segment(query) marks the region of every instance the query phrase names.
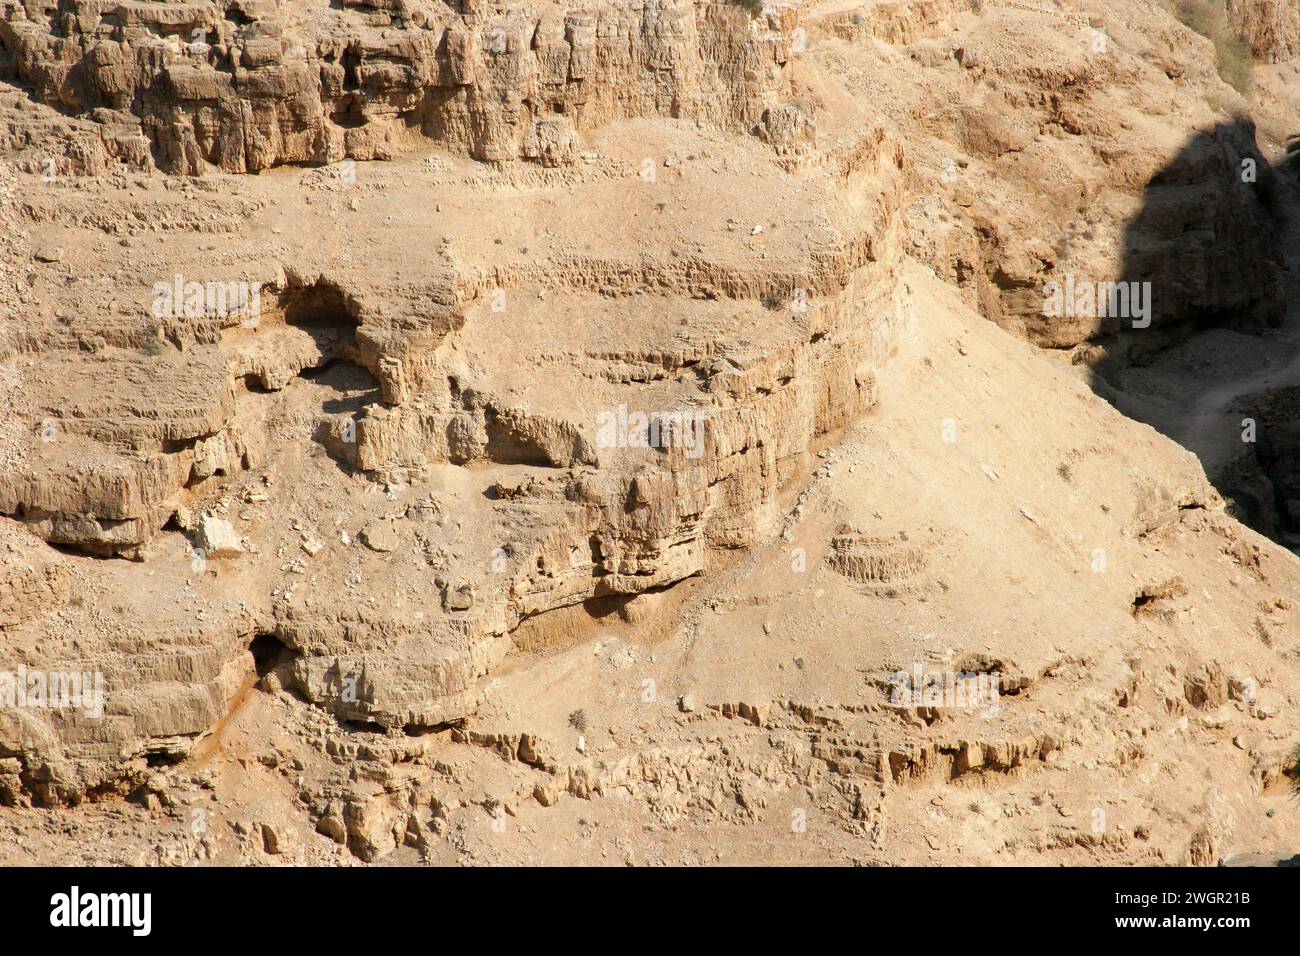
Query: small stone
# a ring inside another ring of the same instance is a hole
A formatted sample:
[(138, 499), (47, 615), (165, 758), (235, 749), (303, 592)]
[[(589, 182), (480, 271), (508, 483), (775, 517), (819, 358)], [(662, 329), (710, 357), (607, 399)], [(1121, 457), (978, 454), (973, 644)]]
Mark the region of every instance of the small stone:
[(40, 248), (35, 252), (34, 257), (37, 261), (45, 263), (56, 263), (62, 260), (64, 256), (64, 251), (63, 247), (57, 246), (48, 246)]
[(359, 534), (359, 538), (369, 549), (382, 553), (389, 553), (395, 551), (400, 544), (400, 538), (392, 523), (384, 520), (377, 520), (366, 526)]
[(444, 593), (443, 603), (446, 610), (453, 611), (465, 611), (471, 609), (474, 603), (474, 592), (472, 586), (468, 584), (464, 584), (457, 586), (449, 585)]
[(684, 713), (694, 713), (697, 709), (697, 702), (695, 697), (692, 693), (688, 693), (681, 696), (679, 700), (679, 708)]
[(285, 853), (289, 849), (288, 833), (282, 830), (278, 830), (269, 823), (262, 823), (261, 832), (265, 853), (276, 855)]
[(430, 844), (426, 829), (414, 813), (408, 815), (403, 840), (404, 845), (410, 846), (419, 849), (424, 849)]

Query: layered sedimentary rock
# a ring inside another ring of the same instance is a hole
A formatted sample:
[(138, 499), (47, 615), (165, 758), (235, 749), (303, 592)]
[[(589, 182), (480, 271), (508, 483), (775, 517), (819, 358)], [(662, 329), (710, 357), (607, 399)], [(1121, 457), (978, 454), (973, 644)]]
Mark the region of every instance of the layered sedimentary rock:
[(60, 110), (95, 117), (108, 155), (174, 173), (254, 172), (284, 163), (322, 163), (392, 157), (420, 133), (441, 145), (490, 162), (528, 158), (551, 166), (573, 161), (582, 131), (620, 118), (661, 115), (747, 131), (785, 87), (794, 16), (788, 7), (754, 21), (731, 4), (668, 0), (611, 4), (463, 5), (458, 9), (425, 0), (310, 9), (274, 1), (229, 4), (81, 3), (59, 12), (54, 4), (7, 2), (0, 11), (0, 64)]
[[(174, 239), (161, 274), (142, 267), (113, 278), (114, 301), (74, 331), (57, 315), (33, 326), (21, 349), (47, 356), (22, 368), (31, 424), (22, 434), (22, 465), (4, 477), (3, 511), (49, 542), (206, 577), (237, 564), (277, 578), (215, 633), (205, 624), (182, 640), (202, 706), (168, 707), (196, 736), (213, 724), (213, 704), (229, 695), (230, 636), (279, 641), (288, 654), (277, 679), (345, 718), (390, 727), (431, 728), (471, 713), (521, 620), (588, 600), (623, 601), (705, 571), (710, 551), (746, 548), (781, 521), (780, 501), (808, 471), (811, 447), (875, 404), (875, 372), (896, 341), (903, 319), (895, 279), (907, 169), (896, 140), (871, 127), (823, 156), (834, 173), (823, 181), (805, 180), (782, 166), (807, 160), (811, 144), (797, 105), (786, 120), (767, 117), (771, 154), (756, 154), (698, 131), (684, 140), (650, 127), (640, 146), (594, 142), (606, 155), (532, 186), (533, 201), (483, 193), (471, 163), (412, 164), (351, 179), (307, 175), (294, 202), (268, 202), (273, 185), (211, 194), (213, 214), (150, 190)], [(316, 457), (307, 492), (289, 490), (312, 516), (357, 497), (356, 479), (382, 484), (398, 502), (363, 522), (315, 526), (290, 546), (306, 556), (290, 561), (247, 525), (302, 440)], [(401, 261), (402, 281), (377, 282), (369, 245), (395, 236), (433, 254)], [(58, 179), (31, 196), (33, 217), (63, 221), (77, 203), (74, 181)], [(717, 238), (686, 248), (677, 238), (702, 208), (685, 196), (709, 197), (726, 224)], [(54, 773), (42, 799), (98, 786), (108, 767), (86, 764)], [(791, 194), (777, 205), (761, 191), (740, 192), (727, 208), (716, 200), (736, 175), (784, 181)], [(392, 582), (358, 587), (349, 561), (316, 557), (341, 546), (367, 565), (389, 564)], [(270, 257), (264, 243), (282, 217), (316, 223)], [(241, 279), (212, 280), (212, 237), (240, 268)], [(34, 298), (62, 274), (67, 252), (42, 263)], [(479, 494), (443, 484), (452, 470), (487, 482)], [(172, 224), (172, 210), (187, 208), (214, 233)], [(189, 747), (180, 731), (145, 746), (183, 754)], [(312, 596), (296, 593), (293, 576), (313, 558)], [(536, 232), (537, 210), (572, 228)], [(633, 303), (662, 318), (626, 324)], [(410, 581), (415, 607), (393, 603)], [(351, 215), (357, 203), (376, 204), (368, 220)], [(853, 193), (851, 209), (837, 208), (840, 189)], [(230, 308), (207, 309), (215, 289)], [(480, 242), (495, 250), (491, 259), (472, 255)], [(101, 279), (83, 271), (78, 281), (96, 289)], [(248, 209), (255, 227), (230, 213)], [(615, 346), (607, 329), (625, 326)]]
[[(922, 788), (1050, 780), (1066, 793), (1063, 764), (1093, 762), (1110, 788), (1170, 765), (1187, 791), (1225, 749), (1235, 758), (1221, 783), (1239, 805), (1284, 776), (1296, 591), (1291, 556), (1234, 524), (1191, 456), (1098, 400), (1086, 365), (1143, 359), (1207, 321), (1254, 331), (1278, 319), (1288, 275), (1272, 224), (1291, 194), (1271, 179), (1251, 123), (1233, 121), (1202, 43), (1163, 11), (1103, 1), (1066, 16), (1020, 4), (923, 1), (744, 10), (706, 3), (309, 8), (302, 4), (5, 6), (0, 65), (24, 85), (0, 95), (6, 118), (0, 223), (15, 240), (1, 265), (0, 414), (0, 626), (13, 666), (104, 675), (105, 716), (30, 709), (0, 714), (0, 802), (45, 805), (127, 793), (146, 808), (177, 806), (211, 767), (265, 768), (313, 839), (370, 861), (405, 846), (436, 854), (439, 834), (482, 811), (633, 795), (657, 821), (755, 822), (802, 789), (854, 837), (923, 830), (909, 803)], [(1151, 813), (1101, 842), (1054, 820), (989, 852), (1206, 861), (1227, 844), (1225, 814), (1209, 809), (1193, 841), (1141, 783), (1136, 801)], [(916, 661), (996, 675), (1009, 723), (891, 703), (881, 687)], [(1068, 278), (1152, 283), (1152, 327), (1118, 316), (1044, 314), (1045, 286)], [(284, 821), (259, 820), (257, 853), (294, 857)], [(1055, 805), (1017, 790), (1011, 820)], [(1007, 332), (1079, 359), (1057, 367)]]

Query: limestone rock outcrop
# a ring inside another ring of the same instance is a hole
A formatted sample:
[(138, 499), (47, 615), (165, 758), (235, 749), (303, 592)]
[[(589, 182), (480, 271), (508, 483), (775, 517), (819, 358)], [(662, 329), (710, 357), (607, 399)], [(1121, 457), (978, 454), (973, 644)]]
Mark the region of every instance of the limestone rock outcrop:
[[(35, 807), (74, 803), (96, 822), (103, 803), (147, 813), (220, 803), (221, 826), (147, 857), (282, 862), (470, 857), (486, 832), (574, 800), (606, 802), (648, 827), (746, 826), (797, 811), (825, 815), (819, 849), (856, 862), (927, 861), (957, 832), (979, 860), (1209, 862), (1235, 839), (1276, 838), (1282, 819), (1197, 809), (1211, 788), (1236, 805), (1274, 800), (1295, 730), (1297, 569), (1292, 554), (1235, 522), (1192, 453), (1106, 404), (1153, 359), (1208, 325), (1249, 336), (1279, 322), (1294, 273), (1280, 225), (1296, 196), (1268, 165), (1287, 85), (1283, 66), (1260, 67), (1270, 95), (1255, 125), (1199, 40), (1160, 4), (1088, 0), (1077, 14), (1011, 0), (904, 0), (765, 5), (657, 0), (560, 4), (244, 0), (215, 4), (0, 2), (0, 426), (0, 630), (11, 669), (103, 679), (103, 707), (0, 706), (0, 801), (25, 822)], [(1045, 310), (1052, 284), (1149, 283), (1150, 316)], [(997, 715), (890, 696), (911, 669), (978, 674)], [(1287, 400), (1260, 417), (1279, 468), (1293, 467)], [(1096, 804), (1121, 821), (1101, 835), (1075, 825)]]
[(8, 0), (0, 7), (0, 75), (16, 76), (59, 110), (95, 119), (102, 131), (103, 154), (172, 173), (255, 172), (286, 163), (316, 163), (391, 158), (423, 138), (489, 163), (528, 158), (552, 167), (575, 161), (582, 131), (622, 118), (654, 115), (694, 120), (730, 130), (747, 131), (786, 87), (794, 18), (791, 8), (776, 9), (754, 20), (732, 3), (660, 0), (591, 4), (447, 5), (429, 0), (335, 6), (305, 14), (296, 3), (278, 1), (180, 4), (79, 2), (58, 14), (54, 3)]

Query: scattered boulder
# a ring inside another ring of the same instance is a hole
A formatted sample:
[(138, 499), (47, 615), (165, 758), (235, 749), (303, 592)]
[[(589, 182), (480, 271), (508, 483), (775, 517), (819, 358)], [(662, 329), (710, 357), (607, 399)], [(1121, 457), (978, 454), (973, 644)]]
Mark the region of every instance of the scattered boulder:
[(260, 828), (265, 852), (272, 855), (280, 855), (288, 852), (291, 846), (290, 831), (282, 827), (277, 827), (269, 823), (263, 822)]
[(390, 553), (397, 550), (401, 542), (399, 534), (391, 521), (385, 520), (375, 520), (368, 525), (359, 533), (359, 539), (371, 550), (381, 553)]
[(227, 520), (207, 515), (200, 518), (195, 536), (195, 546), (207, 559), (236, 557), (242, 554), (244, 550), (237, 534), (231, 524)]
[(448, 585), (443, 594), (443, 607), (449, 611), (466, 611), (473, 607), (475, 595), (471, 584), (453, 584)]
[(372, 862), (392, 851), (398, 844), (398, 833), (405, 834), (405, 817), (400, 818), (393, 808), (379, 800), (350, 800), (345, 807), (344, 814), (348, 848), (359, 858), (367, 862)]

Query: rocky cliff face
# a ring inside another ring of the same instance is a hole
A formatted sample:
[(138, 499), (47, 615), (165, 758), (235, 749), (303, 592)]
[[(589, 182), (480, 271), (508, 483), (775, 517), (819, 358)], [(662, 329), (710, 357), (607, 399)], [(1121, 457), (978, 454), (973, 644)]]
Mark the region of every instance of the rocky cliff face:
[[(1028, 66), (1011, 51), (1036, 32), (1036, 25), (1013, 9), (998, 20), (974, 24), (959, 48), (918, 42), (912, 57), (940, 65), (921, 72), (913, 88), (891, 87), (891, 95), (906, 100), (932, 137), (912, 159), (938, 183), (921, 211), (916, 251), (966, 290), (968, 300), (994, 321), (1043, 347), (1070, 351), (1081, 362), (1142, 363), (1199, 325), (1229, 323), (1256, 330), (1278, 322), (1287, 294), (1287, 268), (1280, 247), (1269, 160), (1260, 151), (1252, 122), (1217, 120), (1205, 108), (1205, 90), (1235, 111), (1246, 105), (1216, 72), (1212, 42), (1151, 9), (1139, 6), (1128, 24), (1101, 7), (1046, 39), (1042, 65)], [(1045, 308), (1045, 288), (1093, 291), (1108, 283), (1149, 283), (1149, 316), (1102, 301)], [(965, 90), (975, 101), (952, 106), (957, 90)]]
[[(1, 263), (0, 398), (0, 634), (23, 667), (101, 673), (109, 689), (104, 716), (0, 707), (0, 802), (44, 806), (123, 794), (156, 809), (235, 748), (261, 767), (305, 777), (289, 802), (320, 839), (369, 860), (407, 843), (429, 853), (451, 817), (485, 798), (539, 806), (627, 791), (664, 819), (751, 820), (800, 785), (856, 835), (908, 814), (912, 794), (976, 770), (1010, 788), (1057, 774), (1054, 761), (1100, 763), (1118, 789), (1132, 760), (1178, 763), (1178, 735), (1240, 736), (1231, 800), (1278, 783), (1297, 690), (1291, 664), (1298, 580), (1289, 555), (1235, 524), (1191, 457), (1091, 394), (1113, 366), (1139, 364), (1208, 323), (1254, 332), (1280, 319), (1290, 278), (1275, 224), (1290, 199), (1199, 40), (1158, 6), (1096, 1), (1083, 16), (958, 0), (740, 8), (711, 3), (330, 6), (290, 3), (4, 5), (0, 65), (20, 86), (1, 91), (0, 225), (15, 238)], [(1006, 726), (886, 707), (878, 683), (918, 655), (990, 669), (1017, 705)], [(1195, 840), (1158, 816), (1105, 845), (1048, 827), (1006, 851), (1172, 860), (1226, 845), (1217, 808)], [(1049, 285), (1149, 282), (1152, 319), (1044, 310)], [(625, 686), (633, 675), (674, 690), (660, 698)], [(1207, 659), (1192, 622), (1227, 642)], [(1210, 759), (1189, 742), (1188, 779)], [(954, 632), (945, 650), (925, 644), (932, 629)], [(1058, 367), (1016, 338), (1062, 354)]]
[(1300, 56), (1300, 8), (1284, 0), (1227, 0), (1226, 7), (1230, 21), (1239, 34), (1247, 41), (1254, 55), (1268, 62), (1284, 62)]
[[(363, 174), (307, 176), (289, 199), (281, 183), (260, 181), (170, 198), (152, 189), (145, 207), (117, 207), (107, 221), (131, 222), (154, 201), (175, 243), (160, 274), (143, 264), (113, 279), (79, 268), (77, 281), (115, 292), (94, 321), (71, 328), (57, 314), (27, 325), (15, 356), (39, 428), (21, 435), (21, 463), (3, 477), (0, 509), (50, 543), (155, 566), (170, 528), (186, 533), (195, 550), (176, 570), (234, 561), (275, 578), (292, 569), (281, 551), (225, 525), (269, 498), (265, 482), (304, 452), (320, 454), (302, 504), (311, 513), (332, 512), (355, 495), (348, 473), (388, 487), (391, 505), (361, 522), (314, 530), (293, 549), (343, 542), (390, 564), (395, 595), (416, 584), (418, 611), (375, 602), (374, 583), (359, 591), (347, 563), (322, 566), (314, 577), (328, 600), (279, 585), (195, 630), (183, 642), (193, 684), (160, 712), (151, 691), (126, 707), (139, 744), (188, 751), (184, 738), (211, 726), (230, 690), (231, 641), (274, 638), (292, 655), (279, 679), (343, 718), (396, 728), (432, 728), (471, 713), (521, 620), (587, 601), (622, 602), (704, 572), (710, 554), (748, 547), (782, 520), (780, 500), (809, 468), (810, 448), (876, 402), (875, 369), (894, 345), (902, 317), (894, 292), (907, 168), (898, 142), (872, 126), (817, 157), (824, 179), (800, 185), (792, 172), (812, 159), (807, 110), (794, 102), (757, 112), (758, 155), (699, 131), (683, 141), (652, 128), (640, 148), (614, 144), (552, 173), (542, 169), (524, 201), (508, 179), (489, 193), (475, 163), (441, 160)], [(240, 310), (181, 309), (188, 278), (211, 276), (214, 237), (259, 292), (256, 323)], [(71, 799), (116, 771), (90, 760), (51, 771), (39, 799)], [(27, 213), (39, 221), (63, 221), (76, 205), (75, 179), (52, 178)], [(40, 301), (83, 247), (75, 231), (65, 238), (79, 247), (46, 250), (30, 301)], [(641, 321), (613, 348), (604, 332), (632, 302), (648, 302), (678, 324)], [(706, 204), (729, 224), (719, 237), (682, 246), (676, 236)], [(784, 201), (754, 189), (720, 202), (736, 176), (791, 184)], [(479, 496), (444, 477), (473, 469), (487, 482)], [(645, 444), (647, 421), (663, 416), (679, 430)], [(286, 247), (269, 249), (284, 214), (296, 225)], [(478, 246), (494, 233), (502, 248), (482, 257)], [(616, 416), (612, 440), (596, 426), (603, 415)], [(724, 9), (724, 30), (751, 28)], [(354, 678), (365, 691), (348, 698), (338, 688)], [(431, 255), (399, 254), (396, 237)], [(337, 393), (321, 405), (315, 380)], [(841, 188), (854, 194), (850, 209), (838, 208)], [(732, 248), (732, 234), (749, 236), (749, 248)], [(665, 196), (692, 201), (665, 211)], [(160, 286), (173, 307), (158, 311)]]
[(0, 64), (59, 110), (96, 119), (108, 155), (173, 173), (255, 172), (286, 163), (325, 163), (393, 157), (421, 135), (446, 148), (492, 162), (527, 158), (550, 166), (573, 161), (582, 131), (625, 117), (659, 116), (696, 120), (723, 128), (749, 130), (785, 87), (794, 17), (789, 8), (753, 20), (733, 5), (672, 0), (625, 4), (494, 6), (468, 2), (457, 8), (428, 0), (283, 6), (275, 0), (227, 4), (83, 3), (71, 7), (7, 0), (0, 10)]

